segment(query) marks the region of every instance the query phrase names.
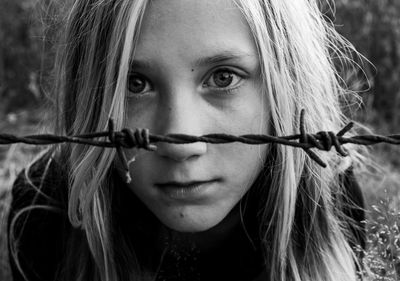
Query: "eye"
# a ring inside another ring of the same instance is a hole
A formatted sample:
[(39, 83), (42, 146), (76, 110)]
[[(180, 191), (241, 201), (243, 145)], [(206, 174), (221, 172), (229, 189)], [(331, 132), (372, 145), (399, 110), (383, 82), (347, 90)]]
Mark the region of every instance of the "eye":
[(214, 71), (206, 82), (205, 85), (208, 87), (219, 89), (232, 88), (236, 86), (241, 82), (242, 78), (236, 73), (232, 70), (228, 69), (219, 69), (215, 71)]
[(128, 89), (132, 94), (136, 95), (140, 95), (145, 93), (151, 90), (151, 87), (149, 81), (143, 76), (135, 73), (128, 75)]

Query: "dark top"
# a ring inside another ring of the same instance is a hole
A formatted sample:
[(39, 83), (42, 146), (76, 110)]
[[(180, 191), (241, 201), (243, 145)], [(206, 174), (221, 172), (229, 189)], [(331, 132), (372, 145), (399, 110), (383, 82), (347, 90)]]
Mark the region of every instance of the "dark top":
[[(241, 221), (239, 203), (223, 221), (206, 233), (210, 238), (219, 241), (208, 248), (200, 247), (193, 243), (199, 234), (188, 234), (183, 236), (164, 227), (116, 175), (112, 173), (115, 186), (120, 191), (114, 199), (117, 207), (116, 223), (129, 235), (136, 237), (140, 244), (134, 245), (139, 258), (157, 267), (163, 255), (163, 261), (156, 279), (169, 281), (188, 280), (192, 281), (209, 280), (235, 280), (252, 281), (265, 280), (265, 273), (263, 269), (263, 259), (258, 240), (255, 204), (247, 204)], [(19, 175), (13, 187), (8, 231), (10, 231), (10, 224), (17, 212), (32, 205), (55, 206), (61, 211), (52, 211), (48, 209), (33, 209), (19, 217), (15, 225), (15, 235), (22, 235), (19, 241), (18, 256), (19, 262), (29, 281), (49, 281), (55, 279), (57, 269), (60, 265), (66, 251), (66, 242), (71, 231), (78, 231), (70, 225), (67, 215), (67, 180), (65, 174), (66, 166), (54, 159), (48, 167), (48, 175), (42, 184), (40, 194), (28, 183), (23, 173)], [(345, 187), (348, 197), (347, 203), (351, 203), (344, 209), (344, 213), (355, 221), (355, 226), (351, 228), (356, 240), (349, 243), (365, 246), (365, 232), (362, 222), (365, 218), (363, 196), (350, 168), (341, 178)], [(30, 170), (30, 176), (37, 185), (39, 180), (50, 158), (46, 155), (34, 164)], [(20, 281), (25, 280), (17, 269), (15, 261), (10, 256), (10, 262), (14, 281)], [(252, 198), (247, 194), (245, 198), (251, 202)], [(163, 243), (168, 247), (163, 247)]]

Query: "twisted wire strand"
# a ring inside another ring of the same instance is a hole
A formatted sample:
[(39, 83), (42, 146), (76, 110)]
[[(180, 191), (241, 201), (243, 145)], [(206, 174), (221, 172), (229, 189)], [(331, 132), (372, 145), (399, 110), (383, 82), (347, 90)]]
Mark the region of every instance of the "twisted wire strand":
[[(348, 124), (336, 134), (330, 131), (321, 131), (314, 134), (310, 134), (305, 131), (305, 112), (303, 108), (300, 115), (299, 134), (287, 136), (277, 136), (250, 134), (238, 136), (226, 134), (209, 134), (201, 136), (197, 136), (182, 134), (154, 135), (150, 133), (148, 129), (134, 129), (125, 128), (120, 131), (114, 131), (114, 123), (112, 119), (109, 120), (107, 132), (97, 132), (73, 136), (60, 136), (48, 134), (35, 135), (31, 135), (20, 137), (9, 134), (0, 134), (0, 145), (5, 145), (18, 143), (22, 143), (34, 145), (47, 145), (65, 143), (72, 143), (88, 145), (107, 148), (115, 148), (120, 159), (127, 173), (127, 182), (130, 182), (129, 167), (129, 163), (134, 161), (134, 159), (128, 161), (122, 148), (137, 148), (151, 151), (155, 151), (157, 148), (155, 144), (160, 142), (178, 144), (185, 144), (197, 142), (202, 142), (214, 144), (222, 144), (235, 142), (239, 142), (251, 145), (258, 145), (274, 143), (303, 149), (308, 156), (323, 167), (327, 166), (312, 149), (316, 149), (326, 151), (330, 151), (333, 146), (340, 156), (347, 156), (348, 154), (346, 150), (342, 145), (349, 143), (366, 146), (373, 145), (380, 143), (385, 143), (393, 145), (400, 145), (400, 134), (394, 134), (386, 136), (378, 135), (359, 135), (348, 137), (343, 137), (354, 125), (353, 121)], [(96, 140), (99, 138), (105, 138), (109, 140)]]

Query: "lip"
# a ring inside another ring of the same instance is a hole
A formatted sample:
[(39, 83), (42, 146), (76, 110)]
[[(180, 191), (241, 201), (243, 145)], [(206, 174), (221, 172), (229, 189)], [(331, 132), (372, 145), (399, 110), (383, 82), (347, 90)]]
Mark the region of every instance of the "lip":
[(212, 191), (212, 190), (215, 185), (219, 180), (217, 179), (211, 179), (213, 180), (199, 181), (193, 181), (181, 182), (173, 181), (161, 183), (156, 183), (155, 186), (157, 188), (166, 196), (171, 199), (189, 201), (197, 201), (202, 200), (208, 197)]

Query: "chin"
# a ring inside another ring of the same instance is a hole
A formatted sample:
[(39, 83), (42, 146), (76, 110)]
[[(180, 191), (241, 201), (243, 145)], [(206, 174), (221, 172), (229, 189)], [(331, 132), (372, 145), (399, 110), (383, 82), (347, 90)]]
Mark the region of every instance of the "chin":
[(170, 229), (181, 232), (199, 232), (206, 231), (212, 228), (221, 222), (225, 216), (223, 215), (218, 216), (214, 214), (208, 214), (207, 216), (207, 211), (203, 212), (199, 214), (195, 214), (191, 212), (183, 211), (178, 212), (170, 214), (165, 214), (165, 213), (158, 217), (161, 222)]

